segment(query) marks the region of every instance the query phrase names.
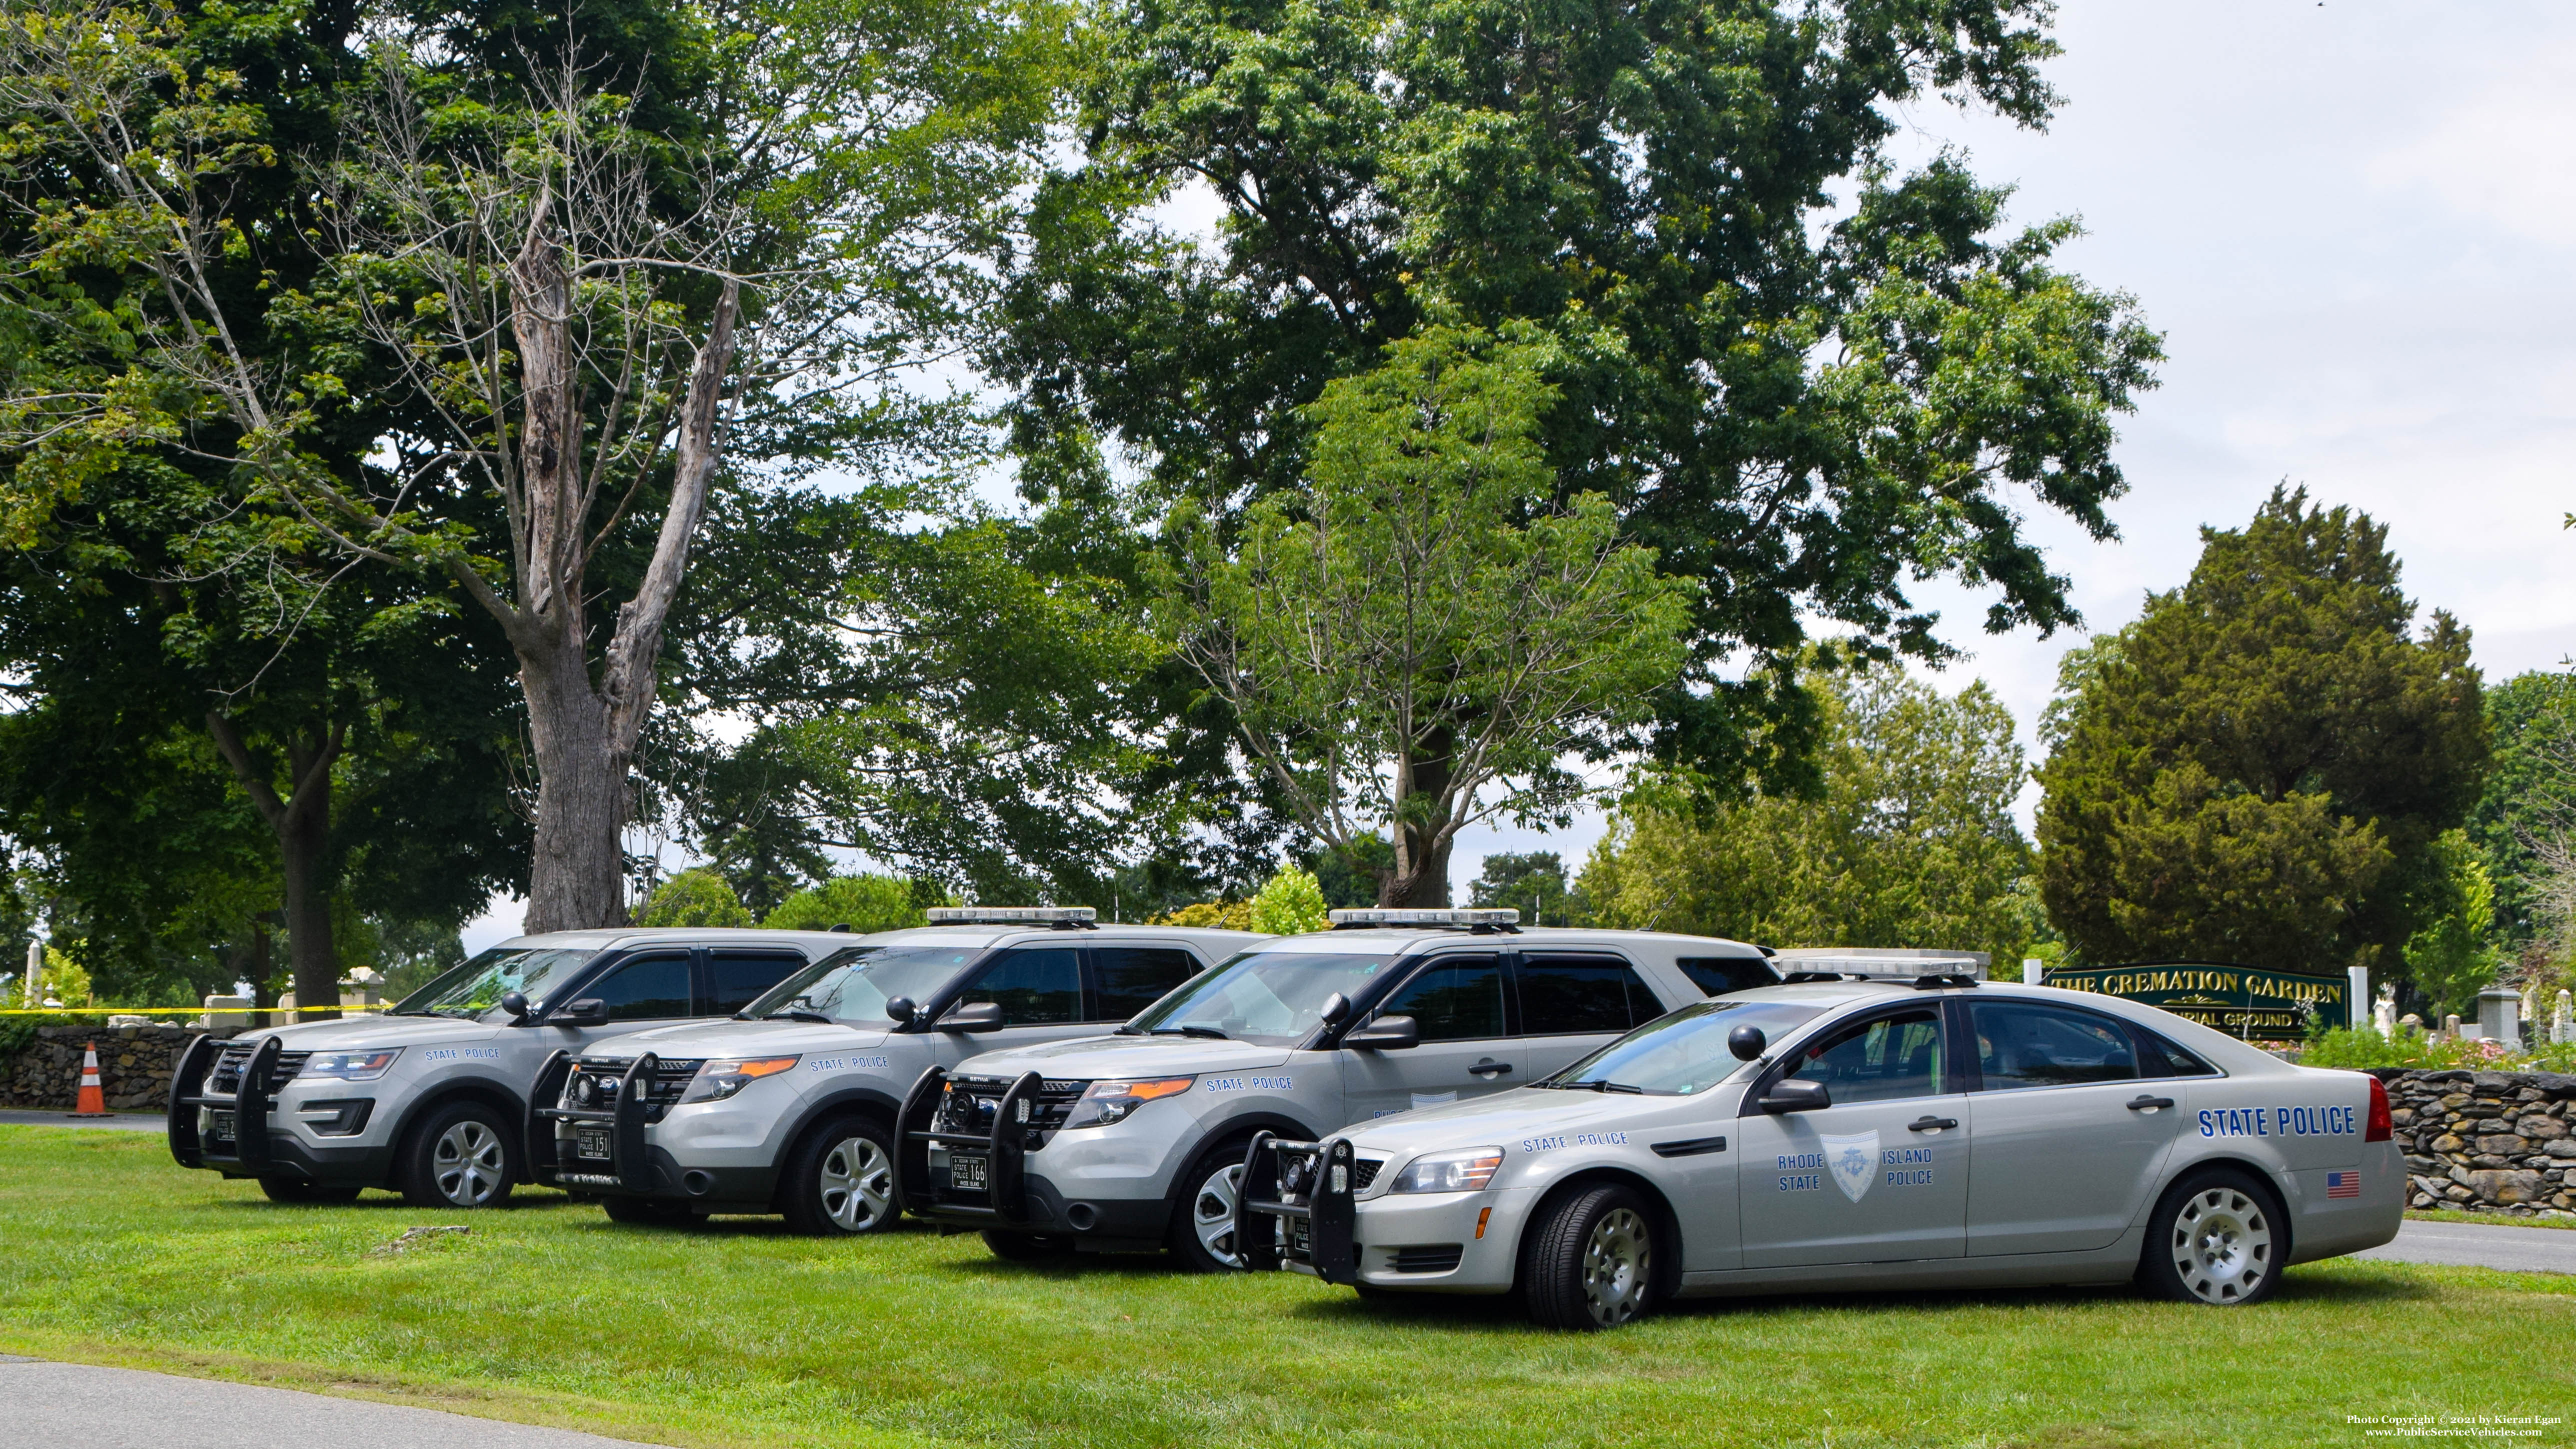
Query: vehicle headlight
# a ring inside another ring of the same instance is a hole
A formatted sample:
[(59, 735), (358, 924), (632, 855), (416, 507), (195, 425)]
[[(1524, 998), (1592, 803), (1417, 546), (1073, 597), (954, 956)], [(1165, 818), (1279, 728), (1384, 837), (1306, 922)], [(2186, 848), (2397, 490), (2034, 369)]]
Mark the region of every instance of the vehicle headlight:
[(297, 1075), (299, 1079), (324, 1078), (346, 1081), (371, 1081), (382, 1077), (401, 1053), (402, 1048), (390, 1048), (339, 1052), (314, 1052), (305, 1062)]
[(1065, 1125), (1066, 1129), (1108, 1125), (1121, 1121), (1146, 1102), (1188, 1091), (1195, 1081), (1194, 1075), (1153, 1079), (1102, 1080), (1092, 1083), (1077, 1102)]
[(754, 1080), (787, 1071), (802, 1059), (798, 1055), (751, 1059), (709, 1059), (702, 1064), (679, 1099), (680, 1104), (727, 1099), (736, 1094)]
[(1389, 1191), (1395, 1193), (1464, 1192), (1481, 1190), (1487, 1186), (1503, 1161), (1504, 1153), (1501, 1147), (1480, 1147), (1461, 1151), (1427, 1155), (1415, 1159), (1400, 1172)]

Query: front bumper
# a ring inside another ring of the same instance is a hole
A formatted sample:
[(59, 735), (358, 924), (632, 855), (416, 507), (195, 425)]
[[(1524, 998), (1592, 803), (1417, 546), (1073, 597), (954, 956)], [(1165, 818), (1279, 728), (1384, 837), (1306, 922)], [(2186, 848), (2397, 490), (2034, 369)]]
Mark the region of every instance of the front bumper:
[(650, 1140), (649, 1128), (667, 1113), (700, 1064), (697, 1060), (664, 1061), (651, 1052), (633, 1058), (617, 1076), (613, 1107), (566, 1106), (564, 1089), (578, 1067), (599, 1076), (602, 1063), (586, 1063), (560, 1050), (548, 1058), (532, 1084), (527, 1132), (532, 1180), (576, 1192), (768, 1211), (774, 1202), (777, 1174), (774, 1166), (683, 1167), (668, 1149)]
[(1236, 1213), (1236, 1238), (1247, 1270), (1288, 1268), (1348, 1286), (1463, 1293), (1504, 1293), (1514, 1285), (1519, 1224), (1529, 1209), (1533, 1189), (1358, 1197), (1367, 1187), (1353, 1144), (1338, 1137), (1319, 1142), (1286, 1141), (1264, 1131), (1250, 1145)]
[[(278, 1177), (317, 1183), (384, 1184), (390, 1180), (394, 1155), (390, 1140), (336, 1144), (316, 1132), (310, 1141), (298, 1129), (328, 1121), (351, 1128), (335, 1135), (359, 1139), (371, 1122), (376, 1104), (362, 1085), (334, 1085), (285, 1105), (289, 1119), (281, 1123), (279, 1095), (294, 1079), (305, 1053), (287, 1061), (277, 1038), (263, 1038), (244, 1056), (223, 1062), (225, 1043), (200, 1035), (184, 1050), (173, 1074), (164, 1130), (173, 1156), (181, 1166), (217, 1171), (228, 1178)], [(327, 1102), (335, 1109), (327, 1114), (306, 1114), (297, 1109)]]

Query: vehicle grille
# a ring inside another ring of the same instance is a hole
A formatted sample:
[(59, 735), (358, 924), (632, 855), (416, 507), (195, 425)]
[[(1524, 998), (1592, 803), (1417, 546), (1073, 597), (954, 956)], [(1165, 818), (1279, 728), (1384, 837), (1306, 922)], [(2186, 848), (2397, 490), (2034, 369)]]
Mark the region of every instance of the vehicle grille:
[(1354, 1192), (1366, 1191), (1372, 1184), (1385, 1164), (1386, 1159), (1361, 1157), (1354, 1160)]
[[(941, 1130), (964, 1133), (990, 1133), (994, 1112), (1016, 1078), (962, 1077), (952, 1079), (938, 1114)], [(1032, 1150), (1042, 1146), (1061, 1128), (1090, 1082), (1082, 1080), (1044, 1080), (1036, 1100), (1032, 1102), (1026, 1146)]]
[[(633, 1058), (579, 1058), (574, 1063), (558, 1105), (593, 1110), (613, 1110), (624, 1076), (633, 1066)], [(657, 1123), (679, 1099), (705, 1059), (659, 1058), (648, 1084), (646, 1120)], [(578, 1095), (586, 1077), (591, 1088), (590, 1101), (581, 1101)]]
[[(232, 1042), (224, 1046), (212, 1070), (205, 1079), (204, 1090), (216, 1095), (238, 1095), (243, 1073), (259, 1044), (255, 1042)], [(281, 1089), (296, 1076), (311, 1053), (307, 1051), (281, 1051), (272, 1064), (268, 1089), (272, 1094)]]
[(1392, 1270), (1401, 1273), (1437, 1273), (1455, 1270), (1462, 1260), (1464, 1246), (1460, 1244), (1401, 1246), (1392, 1250)]

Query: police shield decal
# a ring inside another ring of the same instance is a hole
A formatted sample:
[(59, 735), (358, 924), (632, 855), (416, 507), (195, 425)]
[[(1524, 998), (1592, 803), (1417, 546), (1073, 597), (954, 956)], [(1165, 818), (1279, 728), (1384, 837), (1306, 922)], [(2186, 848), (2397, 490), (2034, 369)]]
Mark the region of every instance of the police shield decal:
[(1827, 1167), (1834, 1181), (1848, 1199), (1856, 1203), (1866, 1194), (1875, 1179), (1879, 1153), (1878, 1133), (1872, 1132), (1846, 1136), (1820, 1135)]

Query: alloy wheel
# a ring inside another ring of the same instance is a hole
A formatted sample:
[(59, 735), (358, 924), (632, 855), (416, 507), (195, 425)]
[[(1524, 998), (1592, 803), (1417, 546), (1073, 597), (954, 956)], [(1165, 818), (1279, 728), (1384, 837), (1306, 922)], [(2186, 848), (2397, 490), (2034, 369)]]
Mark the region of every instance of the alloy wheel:
[(1192, 1227), (1202, 1248), (1211, 1259), (1229, 1269), (1243, 1266), (1235, 1242), (1235, 1211), (1244, 1169), (1239, 1161), (1213, 1174), (1202, 1184), (1193, 1198), (1191, 1211)]
[(2223, 1306), (2243, 1301), (2255, 1292), (2270, 1272), (2273, 1235), (2264, 1206), (2250, 1194), (2232, 1187), (2215, 1186), (2194, 1194), (2183, 1201), (2172, 1225), (2171, 1248), (2178, 1277), (2186, 1289), (2201, 1302)]
[(1651, 1269), (1650, 1237), (1644, 1219), (1632, 1209), (1620, 1207), (1604, 1214), (1594, 1225), (1585, 1244), (1579, 1275), (1590, 1314), (1601, 1327), (1614, 1327), (1636, 1316), (1645, 1304)]
[(505, 1179), (506, 1158), (501, 1136), (481, 1121), (467, 1120), (451, 1124), (436, 1141), (433, 1156), (433, 1177), (440, 1196), (458, 1207), (479, 1207), (491, 1200)]
[(823, 1157), (818, 1177), (822, 1207), (829, 1218), (843, 1231), (856, 1233), (871, 1230), (886, 1220), (893, 1198), (891, 1159), (875, 1141), (855, 1135), (834, 1145)]

